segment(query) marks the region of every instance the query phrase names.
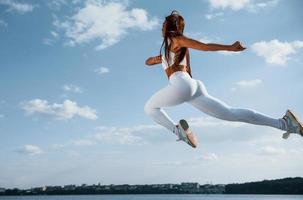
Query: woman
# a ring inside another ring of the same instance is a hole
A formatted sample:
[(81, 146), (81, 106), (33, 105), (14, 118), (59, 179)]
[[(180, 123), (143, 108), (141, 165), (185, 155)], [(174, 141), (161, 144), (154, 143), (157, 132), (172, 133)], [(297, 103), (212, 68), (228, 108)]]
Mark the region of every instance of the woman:
[[(189, 48), (204, 51), (217, 51), (221, 50), (232, 51), (243, 51), (245, 48), (238, 41), (231, 45), (211, 44), (205, 44), (184, 36), (183, 32), (185, 24), (183, 17), (179, 15), (177, 11), (173, 11), (170, 15), (165, 18), (162, 29), (162, 35), (164, 39), (161, 47), (159, 56), (151, 57), (146, 60), (146, 65), (153, 65), (161, 63), (169, 79), (169, 83), (167, 86), (156, 93), (149, 99), (145, 106), (145, 112), (157, 123), (165, 127), (177, 135), (179, 139), (196, 148), (198, 143), (196, 138), (190, 129), (187, 122), (183, 119), (177, 124), (167, 115), (163, 108), (177, 105), (185, 102), (189, 103), (206, 114), (223, 120), (244, 122), (257, 125), (261, 125), (273, 127), (287, 132), (282, 135), (285, 139), (292, 133), (303, 135), (303, 124), (299, 122), (298, 118), (289, 109), (282, 118), (276, 119), (268, 116), (256, 111), (249, 109), (231, 107), (225, 103), (208, 94), (203, 82), (192, 78), (189, 59)], [(164, 45), (164, 55), (161, 54)]]

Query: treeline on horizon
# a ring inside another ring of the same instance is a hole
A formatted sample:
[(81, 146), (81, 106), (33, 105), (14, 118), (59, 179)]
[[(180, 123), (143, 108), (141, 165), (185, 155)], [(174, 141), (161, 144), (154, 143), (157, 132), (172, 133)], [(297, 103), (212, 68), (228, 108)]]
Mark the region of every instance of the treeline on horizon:
[(303, 194), (303, 178), (299, 177), (294, 177), (296, 178), (288, 178), (273, 180), (265, 180), (257, 182), (253, 182), (238, 184), (227, 184), (225, 187), (225, 194)]
[[(26, 190), (20, 190), (16, 188), (12, 189), (8, 189), (4, 192), (0, 194), (0, 195), (66, 195), (89, 194), (189, 194), (187, 193), (196, 194), (284, 194), (299, 195), (303, 195), (303, 177), (296, 177), (294, 178), (287, 178), (272, 180), (266, 180), (255, 182), (239, 183), (223, 185), (200, 185), (198, 189), (188, 190), (172, 189), (172, 188), (161, 190), (157, 189), (153, 189), (148, 185), (138, 185), (137, 184), (138, 188), (134, 190), (116, 190), (116, 189), (104, 191), (105, 190), (98, 190), (91, 188), (83, 188), (82, 189), (80, 185), (76, 190), (64, 190), (60, 189), (51, 191), (40, 192), (34, 193), (26, 193)], [(212, 190), (216, 192), (205, 193), (205, 186), (215, 189), (223, 186), (222, 190)], [(115, 187), (114, 185), (111, 186)]]

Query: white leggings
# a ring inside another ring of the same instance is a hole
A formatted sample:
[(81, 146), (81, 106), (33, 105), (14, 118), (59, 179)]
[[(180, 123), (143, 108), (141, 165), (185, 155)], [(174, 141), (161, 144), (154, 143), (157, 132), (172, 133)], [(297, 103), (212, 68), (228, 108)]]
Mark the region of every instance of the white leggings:
[(272, 127), (280, 129), (284, 129), (282, 120), (278, 119), (272, 118), (261, 113), (250, 109), (238, 108), (231, 107), (225, 103), (209, 95), (202, 81), (196, 80), (191, 78), (188, 73), (182, 72), (176, 72), (170, 77), (168, 86), (160, 90), (153, 95), (148, 101), (145, 106), (145, 111), (148, 115), (152, 117), (155, 122), (165, 127), (174, 133), (176, 129), (176, 124), (167, 114), (163, 109), (165, 107), (175, 106), (185, 102), (189, 103), (198, 109), (205, 113), (209, 115), (223, 120), (244, 122), (257, 125), (263, 125)]

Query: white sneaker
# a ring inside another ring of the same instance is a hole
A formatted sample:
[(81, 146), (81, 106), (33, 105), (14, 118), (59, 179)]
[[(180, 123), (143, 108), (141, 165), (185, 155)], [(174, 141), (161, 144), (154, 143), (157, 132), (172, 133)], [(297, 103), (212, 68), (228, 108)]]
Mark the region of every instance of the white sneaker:
[(286, 139), (288, 138), (291, 133), (299, 134), (299, 135), (303, 136), (303, 126), (302, 121), (301, 123), (299, 119), (291, 110), (287, 110), (285, 115), (283, 117), (286, 123), (286, 130), (287, 132), (283, 134), (283, 138)]
[(181, 140), (185, 142), (194, 148), (196, 148), (198, 144), (197, 138), (195, 136), (189, 128), (189, 126), (186, 120), (182, 119), (183, 120), (180, 120), (178, 125), (177, 126), (178, 132), (177, 132), (179, 139), (178, 138), (179, 142)]

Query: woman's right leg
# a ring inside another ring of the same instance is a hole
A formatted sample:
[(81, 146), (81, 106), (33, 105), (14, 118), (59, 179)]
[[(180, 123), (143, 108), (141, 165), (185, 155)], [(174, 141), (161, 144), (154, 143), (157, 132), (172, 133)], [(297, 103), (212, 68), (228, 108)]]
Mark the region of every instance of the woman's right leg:
[(207, 114), (220, 119), (230, 121), (235, 121), (244, 122), (257, 125), (263, 125), (273, 127), (278, 129), (285, 130), (285, 125), (282, 119), (276, 119), (251, 109), (241, 108), (235, 108), (230, 106), (218, 99), (208, 94), (208, 93), (204, 85), (201, 81), (198, 81), (200, 91), (201, 95), (188, 102), (195, 107)]
[(164, 107), (168, 107), (177, 105), (182, 103), (185, 102), (185, 96), (181, 94), (177, 87), (176, 87), (172, 85), (169, 85), (155, 93), (147, 102), (145, 105), (144, 109), (147, 115), (148, 115), (157, 123), (165, 127), (171, 131), (176, 134), (176, 125), (177, 125), (167, 114), (163, 108)]

